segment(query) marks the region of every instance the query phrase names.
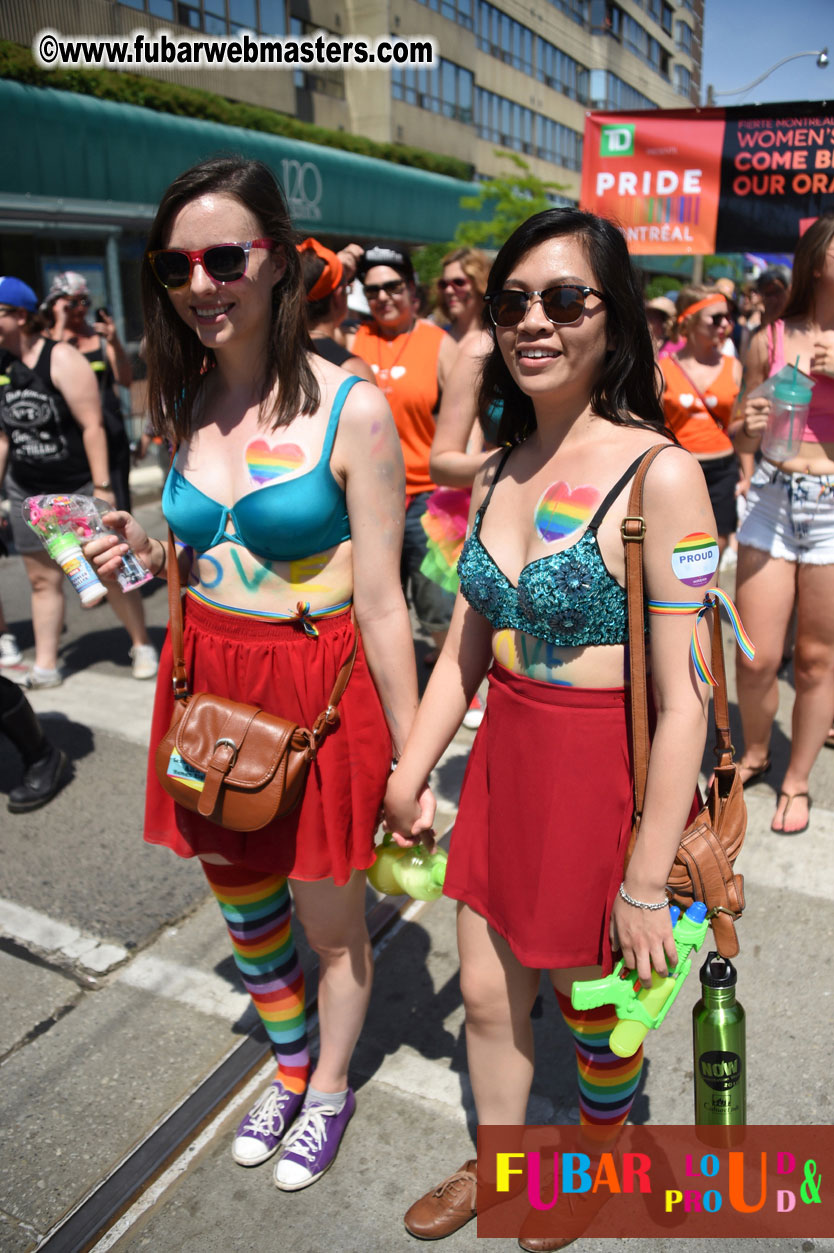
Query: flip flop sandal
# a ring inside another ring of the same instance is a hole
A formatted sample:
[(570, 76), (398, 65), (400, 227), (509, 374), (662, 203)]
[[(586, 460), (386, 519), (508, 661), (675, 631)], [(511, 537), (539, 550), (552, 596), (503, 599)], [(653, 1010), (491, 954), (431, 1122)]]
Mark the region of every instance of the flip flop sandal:
[(742, 785), (744, 789), (751, 786), (769, 773), (772, 763), (771, 758), (768, 756), (759, 766), (751, 766), (740, 763), (737, 768), (750, 771), (748, 777), (744, 779)]
[[(812, 801), (808, 792), (803, 792), (791, 794), (780, 790), (778, 798), (779, 802), (784, 796), (787, 802), (781, 817), (783, 825), (781, 828), (775, 826), (771, 822), (771, 829), (774, 833), (786, 836), (792, 836), (800, 834), (804, 832), (808, 829), (810, 818), (810, 810), (812, 805)], [(784, 827), (791, 805), (794, 799), (805, 798), (808, 803), (808, 807), (809, 817), (803, 826), (789, 830)]]
[(824, 746), (831, 749), (834, 749), (834, 725), (829, 730), (827, 734), (826, 738), (824, 742)]

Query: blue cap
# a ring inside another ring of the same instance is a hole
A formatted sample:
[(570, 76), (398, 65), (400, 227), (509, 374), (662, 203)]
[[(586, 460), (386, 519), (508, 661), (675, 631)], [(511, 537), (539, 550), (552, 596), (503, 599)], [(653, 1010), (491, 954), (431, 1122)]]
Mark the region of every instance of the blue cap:
[(36, 312), (39, 306), (39, 301), (34, 291), (19, 278), (7, 276), (0, 276), (0, 303), (13, 308), (22, 308), (30, 312)]

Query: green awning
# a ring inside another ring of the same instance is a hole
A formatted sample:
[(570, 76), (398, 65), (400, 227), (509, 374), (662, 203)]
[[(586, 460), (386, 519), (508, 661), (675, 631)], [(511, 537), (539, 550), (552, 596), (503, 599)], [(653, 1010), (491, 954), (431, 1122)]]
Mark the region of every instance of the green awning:
[(3, 121), (3, 159), (0, 165), (0, 201), (7, 217), (26, 204), (52, 205), (52, 212), (61, 212), (54, 202), (94, 205), (99, 219), (107, 202), (119, 207), (118, 219), (124, 221), (126, 206), (134, 207), (136, 220), (146, 222), (168, 184), (182, 171), (207, 156), (232, 152), (261, 160), (273, 170), (287, 194), (295, 226), (301, 231), (328, 235), (399, 240), (415, 243), (445, 242), (453, 237), (458, 222), (473, 212), (460, 210), (460, 196), (473, 193), (473, 185), (432, 173), (342, 151), (239, 128), (156, 112), (132, 105), (99, 100), (89, 96), (0, 80), (0, 115)]

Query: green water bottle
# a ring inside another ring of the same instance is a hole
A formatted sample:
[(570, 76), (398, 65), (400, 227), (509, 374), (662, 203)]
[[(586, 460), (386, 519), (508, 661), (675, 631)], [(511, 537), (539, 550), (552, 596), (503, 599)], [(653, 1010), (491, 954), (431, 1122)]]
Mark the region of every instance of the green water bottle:
[(736, 1000), (737, 973), (731, 962), (715, 952), (710, 952), (700, 971), (702, 997), (693, 1009), (695, 1125), (725, 1126), (746, 1124), (746, 1074), (745, 1011)]

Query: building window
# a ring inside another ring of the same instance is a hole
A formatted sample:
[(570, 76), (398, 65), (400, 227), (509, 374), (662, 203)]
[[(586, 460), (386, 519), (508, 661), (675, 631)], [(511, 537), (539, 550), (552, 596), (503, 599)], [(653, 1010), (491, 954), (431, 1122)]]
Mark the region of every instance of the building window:
[(533, 61), (533, 35), (531, 31), (484, 0), (478, 0), (476, 36), (477, 46), (480, 50), (531, 76), (534, 72)]
[(662, 7), (661, 25), (664, 32), (671, 36), (672, 32), (672, 7), (668, 4), (664, 3)]
[(467, 29), (472, 30), (474, 23), (473, 7), (475, 0), (418, 0), (425, 6)]
[(229, 19), (232, 31), (236, 32), (243, 29), (254, 31), (257, 25), (256, 6), (255, 0), (229, 0)]
[(259, 7), (259, 29), (262, 33), (272, 35), (285, 35), (287, 31), (287, 17), (285, 0), (260, 0)]
[(588, 70), (549, 42), (539, 38), (536, 42), (536, 77), (542, 82), (572, 99), (584, 103), (588, 103)]
[[(118, 0), (124, 5), (176, 23), (192, 30), (201, 30), (213, 35), (224, 35), (245, 30), (254, 30), (267, 35), (287, 35), (286, 0), (228, 0), (228, 14), (225, 0)], [(472, 0), (459, 0), (463, 5)]]
[(482, 88), (476, 88), (476, 129), (479, 137), (521, 153), (536, 156), (569, 169), (580, 170), (582, 158), (582, 135), (515, 102)]
[(611, 72), (600, 70), (590, 71), (590, 103), (592, 108), (597, 109), (632, 111), (657, 107), (656, 103), (644, 95)]
[(690, 99), (692, 85), (691, 74), (688, 68), (677, 63), (674, 67), (676, 92)]
[(688, 56), (692, 56), (693, 30), (687, 23), (678, 20), (675, 25), (675, 41), (677, 49)]
[(591, 0), (590, 13), (591, 34), (606, 34), (618, 40), (621, 40), (622, 25), (624, 16), (623, 11), (609, 0)]
[(393, 67), (391, 74), (391, 89), (393, 98), (462, 123), (471, 124), (473, 120), (473, 105), (474, 79), (471, 72), (449, 61), (441, 59), (440, 63), (430, 68)]
[[(298, 69), (293, 72), (294, 86), (299, 89), (339, 99), (345, 99), (344, 72), (340, 69), (326, 70), (320, 69), (306, 70)], [(290, 35), (297, 37), (316, 34), (323, 29), (320, 25), (304, 22), (296, 18), (290, 18)], [(340, 39), (340, 36), (325, 30), (325, 35), (331, 36), (335, 39)]]
[(563, 13), (581, 26), (586, 27), (589, 25), (590, 8), (590, 0), (549, 0), (553, 5)]

